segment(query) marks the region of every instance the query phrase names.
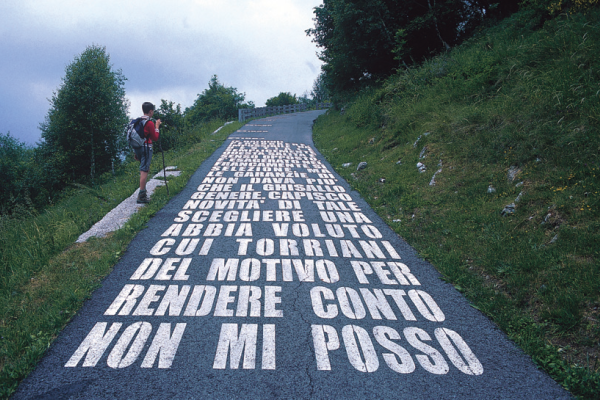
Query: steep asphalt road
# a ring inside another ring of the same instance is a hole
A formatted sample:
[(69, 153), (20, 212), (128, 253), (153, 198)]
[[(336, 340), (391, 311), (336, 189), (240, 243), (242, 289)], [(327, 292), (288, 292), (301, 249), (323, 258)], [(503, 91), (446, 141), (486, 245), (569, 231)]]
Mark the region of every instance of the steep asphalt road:
[(569, 394), (542, 372), (482, 314), (476, 310), (426, 262), (401, 240), (337, 174), (312, 145), (311, 125), (322, 110), (255, 120), (234, 134), (195, 173), (185, 189), (165, 206), (136, 237), (114, 270), (57, 339), (33, 373), (20, 386), (14, 399), (85, 399), (108, 398), (154, 399), (179, 398), (382, 398), (405, 399), (551, 399), (570, 398)]

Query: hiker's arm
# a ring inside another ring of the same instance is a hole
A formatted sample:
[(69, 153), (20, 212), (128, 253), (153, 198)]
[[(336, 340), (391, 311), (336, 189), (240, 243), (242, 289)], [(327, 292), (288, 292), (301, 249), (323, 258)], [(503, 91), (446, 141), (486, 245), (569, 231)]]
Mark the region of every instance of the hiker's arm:
[(155, 127), (152, 138), (153, 141), (157, 141), (159, 138), (159, 128), (161, 124), (161, 122), (159, 118), (157, 121), (156, 119)]

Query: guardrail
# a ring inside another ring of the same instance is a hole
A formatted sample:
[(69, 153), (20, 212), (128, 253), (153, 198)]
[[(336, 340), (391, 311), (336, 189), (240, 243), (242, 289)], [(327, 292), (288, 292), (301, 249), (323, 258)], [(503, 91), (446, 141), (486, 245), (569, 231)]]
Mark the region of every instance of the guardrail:
[[(243, 122), (249, 118), (262, 117), (272, 115), (284, 114), (298, 112), (306, 111), (313, 106), (309, 106), (306, 104), (296, 104), (294, 105), (290, 105), (267, 107), (254, 108), (240, 109), (238, 110), (239, 122)], [(322, 109), (329, 108), (333, 105), (330, 103), (316, 103), (316, 110)]]

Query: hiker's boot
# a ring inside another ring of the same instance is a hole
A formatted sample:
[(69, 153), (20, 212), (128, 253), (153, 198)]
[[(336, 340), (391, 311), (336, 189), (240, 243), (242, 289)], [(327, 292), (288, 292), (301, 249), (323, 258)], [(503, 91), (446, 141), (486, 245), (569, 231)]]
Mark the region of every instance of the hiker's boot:
[(138, 204), (145, 204), (149, 203), (149, 199), (147, 196), (147, 191), (145, 190), (140, 190), (138, 194), (137, 201)]

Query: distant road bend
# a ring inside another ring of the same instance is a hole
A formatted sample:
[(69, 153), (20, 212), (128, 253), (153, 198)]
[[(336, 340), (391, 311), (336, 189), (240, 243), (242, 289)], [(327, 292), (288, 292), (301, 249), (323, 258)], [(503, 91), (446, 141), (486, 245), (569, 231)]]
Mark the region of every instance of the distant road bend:
[(148, 228), (139, 233), (113, 271), (57, 339), (33, 373), (21, 383), (14, 399), (169, 398), (369, 398), (420, 399), (560, 399), (572, 397), (530, 361), (501, 331), (467, 301), (377, 216), (367, 203), (342, 180), (313, 146), (311, 125), (323, 111), (312, 111), (254, 120), (235, 133), (197, 170), (184, 190), (167, 204), (148, 224)]

